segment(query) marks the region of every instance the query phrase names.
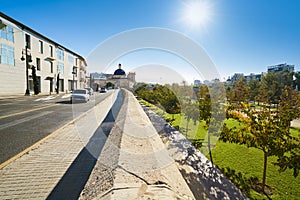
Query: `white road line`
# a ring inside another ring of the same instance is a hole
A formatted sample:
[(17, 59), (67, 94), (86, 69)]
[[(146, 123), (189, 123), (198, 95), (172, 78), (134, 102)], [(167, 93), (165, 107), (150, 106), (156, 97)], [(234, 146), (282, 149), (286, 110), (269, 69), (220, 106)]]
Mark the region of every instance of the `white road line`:
[(22, 119), (16, 120), (12, 122), (0, 125), (0, 130), (13, 126), (17, 125), (18, 124), (23, 123), (30, 120), (41, 117), (42, 116), (49, 114), (55, 111), (45, 111), (43, 112), (42, 112), (38, 114), (23, 118)]
[(49, 97), (40, 98), (33, 101), (38, 101), (49, 100), (54, 99), (57, 97), (55, 96), (47, 96)]
[(66, 94), (62, 96), (61, 98), (65, 99), (63, 98), (68, 98), (72, 95), (70, 94)]

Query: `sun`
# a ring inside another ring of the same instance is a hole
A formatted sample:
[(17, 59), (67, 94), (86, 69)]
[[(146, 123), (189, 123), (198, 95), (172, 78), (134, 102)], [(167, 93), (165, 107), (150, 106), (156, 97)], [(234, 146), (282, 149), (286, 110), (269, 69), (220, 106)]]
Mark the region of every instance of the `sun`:
[(191, 0), (187, 1), (184, 1), (183, 4), (181, 16), (181, 21), (187, 26), (191, 29), (203, 28), (204, 27), (205, 28), (212, 19), (213, 12), (212, 9), (213, 5), (211, 1), (205, 0)]

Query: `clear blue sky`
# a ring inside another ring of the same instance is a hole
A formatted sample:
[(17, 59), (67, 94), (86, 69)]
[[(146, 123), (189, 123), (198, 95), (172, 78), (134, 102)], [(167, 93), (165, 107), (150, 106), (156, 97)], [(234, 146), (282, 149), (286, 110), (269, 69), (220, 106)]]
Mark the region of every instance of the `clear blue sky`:
[(209, 18), (203, 26), (190, 28), (187, 21), (182, 20), (182, 13), (185, 5), (194, 0), (77, 0), (0, 0), (0, 10), (4, 13), (85, 57), (100, 43), (111, 36), (130, 29), (148, 27), (158, 27), (171, 29), (185, 34), (203, 47), (215, 64), (221, 76), (226, 78), (236, 72), (247, 74), (252, 72), (258, 73), (266, 71), (266, 66), (286, 62), (295, 65), (298, 72), (300, 64), (300, 1), (296, 0), (209, 0)]

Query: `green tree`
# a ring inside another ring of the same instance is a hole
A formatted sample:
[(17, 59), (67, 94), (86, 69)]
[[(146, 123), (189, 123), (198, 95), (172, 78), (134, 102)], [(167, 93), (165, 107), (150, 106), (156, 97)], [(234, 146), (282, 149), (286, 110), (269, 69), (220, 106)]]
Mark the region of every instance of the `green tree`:
[(286, 71), (282, 71), (284, 72), (271, 72), (263, 76), (260, 88), (259, 89), (259, 96), (260, 100), (264, 103), (270, 104), (274, 104), (278, 105), (279, 103), (280, 97), (283, 91), (285, 86), (287, 86), (291, 87), (294, 85), (293, 80), (293, 73)]
[[(226, 142), (230, 142), (240, 144), (259, 149), (263, 152), (263, 161), (264, 159), (262, 182), (262, 190), (263, 192), (266, 184), (267, 161), (269, 156), (278, 156), (278, 161), (277, 163), (283, 171), (286, 167), (294, 167), (295, 171), (299, 170), (299, 166), (289, 166), (286, 161), (290, 159), (294, 161), (299, 158), (297, 152), (299, 152), (299, 143), (297, 138), (291, 136), (289, 124), (291, 120), (300, 116), (299, 113), (292, 115), (292, 108), (299, 108), (300, 104), (296, 103), (300, 101), (291, 99), (292, 93), (293, 90), (287, 90), (281, 97), (281, 105), (286, 105), (275, 112), (270, 110), (264, 104), (260, 110), (250, 107), (250, 105), (246, 103), (242, 103), (241, 111), (233, 110), (229, 110), (229, 116), (242, 122), (242, 126), (238, 128), (236, 127), (229, 128), (225, 125), (222, 133), (220, 139)], [(294, 155), (293, 159), (287, 155)]]
[(255, 80), (251, 80), (248, 82), (249, 94), (250, 100), (254, 102), (254, 105), (255, 103), (258, 98), (259, 92), (260, 83), (256, 78)]
[(113, 83), (109, 82), (106, 83), (106, 88), (111, 88), (109, 87), (114, 88), (115, 85)]
[(249, 88), (245, 82), (243, 77), (240, 77), (234, 84), (232, 91), (231, 102), (235, 102), (235, 103), (239, 104), (243, 102), (248, 102), (249, 100)]
[(193, 120), (195, 125), (199, 119), (199, 109), (197, 103), (190, 100), (185, 100), (182, 106), (182, 113), (184, 114), (187, 121), (186, 126), (186, 137), (188, 132), (189, 126), (190, 119), (191, 120)]

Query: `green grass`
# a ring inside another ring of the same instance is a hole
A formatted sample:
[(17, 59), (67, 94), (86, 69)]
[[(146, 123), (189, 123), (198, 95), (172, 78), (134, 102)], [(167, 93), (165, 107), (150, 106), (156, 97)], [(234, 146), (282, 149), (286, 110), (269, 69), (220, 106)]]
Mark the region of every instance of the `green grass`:
[[(259, 179), (257, 180), (261, 183), (263, 170), (263, 154), (260, 150), (253, 148), (249, 148), (245, 146), (231, 143), (225, 143), (221, 141), (217, 141), (215, 147), (212, 151), (214, 164), (218, 166), (221, 169), (231, 170), (231, 175), (229, 178), (235, 183), (244, 189), (250, 199), (269, 199), (264, 195), (258, 193), (252, 189), (248, 190), (243, 187), (243, 183), (249, 184), (250, 177)], [(290, 199), (300, 199), (300, 175), (296, 178), (293, 177), (293, 171), (289, 169), (283, 172), (278, 172), (278, 168), (271, 163), (276, 161), (276, 157), (268, 157), (267, 175), (266, 184), (271, 187), (273, 194), (269, 196), (274, 200)], [(189, 129), (186, 137), (191, 140), (196, 139), (204, 139), (207, 133), (204, 122), (197, 122), (195, 126), (193, 121), (190, 121), (189, 125)], [(186, 121), (185, 117), (178, 114), (176, 114), (172, 123), (173, 126), (178, 126), (184, 131), (180, 131), (186, 136), (185, 128), (186, 126)], [(163, 111), (158, 108), (145, 102), (152, 109), (161, 114), (166, 114), (166, 118), (171, 118), (174, 116), (163, 112)], [(230, 127), (236, 126), (237, 127), (242, 126), (236, 120), (228, 119), (225, 123)], [(291, 132), (293, 136), (299, 136), (299, 129), (291, 128)]]
[[(262, 177), (263, 167), (263, 154), (260, 150), (253, 148), (248, 148), (244, 146), (230, 143), (226, 143), (219, 141), (216, 146), (212, 151), (214, 162), (220, 168), (227, 168), (234, 169), (236, 173), (240, 172), (245, 178), (256, 177), (261, 181)], [(276, 161), (275, 157), (268, 157), (267, 175), (267, 179), (266, 181), (267, 185), (271, 187), (274, 194), (270, 197), (273, 199), (299, 199), (300, 195), (300, 177), (294, 178), (292, 170), (287, 169), (285, 172), (278, 173), (278, 167), (276, 167), (271, 163)], [(252, 199), (267, 199), (265, 195), (259, 194), (251, 189), (249, 197)]]

